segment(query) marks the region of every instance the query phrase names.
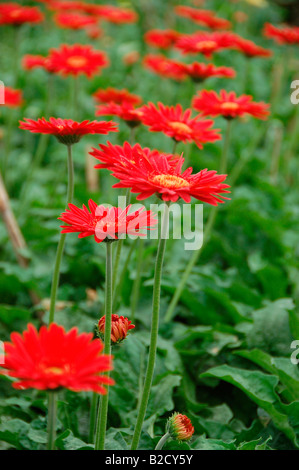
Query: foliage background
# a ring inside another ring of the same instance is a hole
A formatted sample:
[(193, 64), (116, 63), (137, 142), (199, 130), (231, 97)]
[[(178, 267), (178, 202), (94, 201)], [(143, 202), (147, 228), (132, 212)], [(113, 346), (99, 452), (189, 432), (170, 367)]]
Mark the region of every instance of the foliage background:
[[(173, 411), (188, 414), (195, 428), (195, 436), (189, 446), (195, 449), (291, 449), (299, 447), (299, 369), (290, 362), (291, 342), (299, 338), (298, 309), (298, 250), (299, 232), (298, 157), (297, 108), (290, 103), (290, 81), (296, 78), (298, 65), (297, 51), (289, 51), (263, 38), (261, 32), (265, 21), (275, 24), (284, 20), (285, 11), (271, 3), (259, 8), (245, 1), (233, 2), (205, 1), (205, 7), (215, 10), (219, 16), (232, 19), (235, 11), (244, 11), (248, 16), (248, 22), (235, 25), (236, 32), (274, 50), (273, 58), (247, 60), (238, 52), (224, 51), (215, 56), (215, 64), (235, 67), (238, 75), (236, 80), (210, 79), (204, 86), (209, 89), (248, 92), (256, 99), (272, 103), (272, 116), (268, 123), (252, 120), (235, 122), (229, 160), (228, 182), (232, 184), (231, 200), (221, 207), (212, 236), (189, 280), (171, 323), (165, 325), (163, 317), (176, 286), (192, 252), (184, 251), (184, 240), (170, 240), (167, 247), (162, 289), (161, 320), (156, 371), (140, 449), (152, 449), (164, 431), (166, 420)], [(15, 30), (2, 27), (1, 32), (1, 79), (8, 85), (15, 85), (23, 89), (26, 102), (22, 110), (1, 112), (1, 127), (4, 134), (11, 125), (11, 141), (6, 181), (12, 204), (26, 241), (31, 262), (26, 271), (17, 265), (4, 225), (0, 224), (0, 339), (7, 339), (12, 331), (23, 331), (28, 321), (39, 324), (27, 290), (34, 289), (43, 300), (49, 297), (52, 269), (59, 232), (57, 217), (64, 208), (66, 188), (66, 159), (64, 147), (49, 139), (41, 166), (32, 174), (32, 158), (40, 137), (17, 129), (17, 120), (23, 117), (38, 118), (44, 113), (46, 100), (49, 95), (53, 115), (70, 119), (70, 81), (54, 76), (53, 92), (49, 91), (47, 77), (41, 69), (26, 74), (19, 68), (17, 84), (14, 58)], [(77, 119), (94, 119), (94, 106), (91, 94), (99, 87), (125, 87), (149, 101), (188, 106), (197, 88), (190, 82), (177, 83), (151, 74), (138, 63), (131, 68), (122, 63), (123, 54), (137, 50), (143, 56), (148, 50), (142, 39), (144, 32), (151, 28), (175, 28), (182, 32), (196, 31), (196, 26), (187, 20), (175, 16), (172, 7), (180, 1), (134, 0), (114, 3), (133, 7), (141, 17), (137, 24), (120, 26), (104, 25), (105, 36), (92, 43), (108, 53), (112, 65), (92, 81), (82, 78)], [(156, 242), (148, 240), (145, 245), (139, 300), (134, 320), (136, 328), (124, 344), (114, 350), (115, 359), (113, 376), (117, 384), (111, 388), (107, 449), (127, 449), (135, 423), (140, 377), (144, 372), (149, 336), (153, 274)], [(67, 328), (77, 325), (80, 331), (92, 331), (96, 322), (103, 313), (105, 250), (91, 239), (80, 240), (70, 235), (67, 239), (59, 297), (64, 302), (55, 320)], [(3, 376), (0, 381), (0, 448), (43, 449), (46, 442), (46, 396), (38, 391), (15, 392)], [(91, 394), (60, 393), (57, 447), (63, 449), (88, 449), (88, 421)], [(26, 53), (47, 54), (49, 47), (57, 47), (62, 42), (89, 42), (84, 34), (55, 28), (50, 23), (45, 26), (21, 27), (17, 41), (19, 58)], [(100, 172), (100, 190), (92, 194), (86, 188), (85, 161), (88, 148), (99, 144), (99, 138), (88, 136), (74, 148), (76, 184), (75, 203), (81, 205), (91, 197), (100, 203), (117, 203), (118, 191), (111, 189), (113, 178), (105, 171)], [(178, 145), (196, 171), (204, 168), (217, 169), (222, 147), (221, 142), (206, 147), (202, 152), (195, 146)], [(136, 272), (136, 249), (129, 264), (116, 313), (131, 317), (130, 299)], [(171, 152), (172, 145), (168, 137), (139, 128), (135, 139), (143, 145)], [(128, 138), (128, 128), (120, 122), (120, 133), (108, 137), (111, 142), (121, 143)], [(165, 449), (187, 449), (189, 445), (169, 442)], [(280, 161), (278, 171), (273, 170), (273, 153), (279, 152)], [(87, 288), (96, 291), (96, 300), (87, 299)], [(128, 242), (123, 249), (123, 262), (131, 246)], [(216, 127), (225, 128), (222, 118), (216, 120)], [(208, 218), (210, 208), (205, 205), (203, 217)], [(170, 57), (180, 57), (179, 52), (171, 51)], [(287, 166), (285, 155), (292, 155)], [(277, 94), (279, 79), (283, 85)]]

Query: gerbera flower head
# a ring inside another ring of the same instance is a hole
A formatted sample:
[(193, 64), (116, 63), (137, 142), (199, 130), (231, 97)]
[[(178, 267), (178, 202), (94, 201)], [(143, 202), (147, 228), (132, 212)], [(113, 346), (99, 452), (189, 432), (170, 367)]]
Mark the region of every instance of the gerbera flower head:
[(134, 212), (130, 213), (131, 204), (123, 210), (117, 207), (106, 207), (102, 205), (97, 205), (91, 198), (88, 202), (89, 210), (84, 204), (82, 210), (71, 203), (68, 208), (58, 219), (68, 224), (60, 227), (63, 229), (61, 233), (79, 233), (78, 237), (82, 238), (90, 236), (94, 236), (96, 243), (107, 242), (111, 242), (116, 240), (121, 236), (129, 235), (138, 236), (146, 236), (141, 230), (150, 230), (157, 222), (151, 211), (146, 211), (144, 207)]
[(173, 45), (181, 35), (180, 33), (174, 30), (170, 29), (165, 30), (157, 29), (154, 29), (147, 31), (144, 36), (144, 39), (146, 43), (150, 46), (157, 48), (166, 49), (168, 49), (173, 46)]
[(22, 91), (18, 89), (14, 89), (10, 87), (5, 86), (0, 90), (0, 94), (2, 95), (0, 101), (0, 106), (13, 107), (20, 107), (23, 103), (23, 95)]
[[(130, 330), (136, 328), (129, 319), (123, 316), (119, 316), (116, 314), (112, 314), (111, 337), (111, 343), (113, 344), (117, 343), (121, 343), (127, 336)], [(105, 316), (102, 316), (98, 323), (98, 330), (100, 338), (104, 340), (105, 326)]]
[(130, 103), (124, 102), (120, 104), (117, 104), (113, 102), (108, 103), (100, 105), (96, 107), (96, 116), (116, 116), (125, 121), (128, 126), (132, 128), (136, 127), (136, 126), (140, 125), (142, 117), (142, 112), (140, 108), (136, 108)]
[(91, 5), (89, 8), (89, 12), (93, 13), (101, 19), (115, 24), (135, 23), (138, 19), (138, 16), (135, 11), (127, 8), (122, 8), (110, 5)]
[(142, 123), (148, 126), (150, 131), (155, 132), (162, 132), (171, 137), (177, 142), (182, 141), (185, 143), (190, 142), (194, 142), (199, 148), (203, 148), (203, 144), (209, 142), (214, 142), (220, 139), (220, 136), (215, 129), (212, 129), (213, 121), (201, 119), (199, 115), (192, 119), (191, 115), (193, 110), (189, 109), (183, 111), (182, 107), (179, 103), (175, 106), (166, 106), (161, 103), (156, 107), (153, 103), (149, 103), (141, 108), (142, 112)]
[(77, 327), (66, 333), (62, 326), (53, 323), (48, 327), (42, 326), (38, 333), (33, 325), (29, 324), (26, 331), (21, 335), (15, 332), (11, 334), (11, 341), (4, 344), (5, 355), (4, 362), (1, 366), (7, 375), (19, 379), (12, 384), (15, 389), (27, 389), (32, 388), (40, 390), (54, 390), (65, 388), (76, 392), (83, 391), (92, 391), (102, 394), (106, 393), (105, 385), (113, 385), (113, 380), (102, 374), (112, 369), (112, 356), (102, 355), (103, 345), (99, 339), (92, 340), (93, 335), (85, 333), (78, 334)]
[(186, 416), (179, 413), (174, 413), (169, 419), (167, 423), (166, 429), (173, 439), (180, 441), (189, 441), (194, 433), (194, 427), (193, 427), (190, 419)]
[(273, 51), (269, 50), (257, 45), (252, 41), (244, 39), (240, 37), (236, 37), (235, 45), (238, 51), (242, 52), (245, 55), (250, 58), (253, 57), (262, 57), (266, 58), (271, 56)]
[(236, 72), (232, 68), (224, 66), (218, 67), (210, 63), (208, 64), (196, 62), (190, 64), (184, 64), (184, 68), (185, 74), (191, 78), (195, 82), (201, 82), (210, 77), (234, 78), (236, 76)]
[(62, 11), (55, 14), (54, 19), (55, 23), (60, 27), (65, 28), (76, 30), (83, 29), (97, 24), (97, 18), (77, 12), (66, 12)]
[[(127, 167), (127, 160), (132, 165), (138, 164), (140, 160), (153, 161), (154, 165), (157, 158), (158, 160), (161, 153), (157, 150), (151, 150), (148, 148), (142, 148), (138, 143), (132, 146), (126, 141), (123, 146), (117, 145), (112, 145), (109, 141), (107, 145), (101, 144), (99, 146), (101, 150), (93, 148), (90, 154), (102, 163), (95, 165), (95, 168), (100, 169), (108, 169), (112, 171)], [(175, 167), (178, 162), (178, 156), (163, 154), (168, 161), (170, 167)]]
[[(123, 167), (127, 168), (127, 159), (132, 164), (138, 164), (139, 160), (145, 159), (148, 161), (156, 161), (162, 153), (157, 150), (152, 150), (148, 148), (142, 148), (138, 143), (132, 146), (126, 141), (123, 146), (117, 145), (113, 145), (107, 141), (107, 145), (99, 144), (100, 150), (93, 148), (90, 154), (100, 161), (102, 162), (94, 167), (100, 169), (104, 168), (113, 171)], [(178, 161), (178, 157), (170, 154), (163, 154), (168, 161), (170, 166), (176, 166)]]
[(184, 64), (178, 61), (171, 59), (165, 57), (165, 56), (157, 54), (149, 54), (144, 57), (143, 63), (146, 68), (159, 75), (165, 78), (173, 79), (178, 81), (185, 80), (186, 76), (184, 69)]
[(89, 78), (97, 74), (100, 74), (102, 68), (108, 66), (108, 58), (104, 52), (95, 50), (91, 46), (87, 45), (73, 44), (75, 45), (61, 45), (59, 49), (50, 49), (49, 59), (52, 68), (55, 73), (60, 73), (64, 76), (72, 75), (77, 76), (80, 74), (84, 74)]
[(260, 103), (254, 102), (252, 96), (248, 95), (242, 95), (238, 98), (234, 92), (228, 92), (224, 90), (221, 90), (219, 95), (214, 91), (203, 90), (194, 97), (192, 105), (194, 109), (200, 112), (205, 116), (211, 116), (215, 117), (220, 115), (228, 119), (232, 119), (237, 117), (241, 117), (245, 115), (250, 115), (258, 119), (267, 119), (270, 113), (268, 104), (261, 102)]
[(299, 26), (292, 26), (292, 27), (284, 25), (280, 27), (277, 27), (269, 23), (266, 23), (263, 30), (264, 36), (268, 38), (273, 39), (280, 44), (299, 44)]
[(134, 105), (139, 105), (142, 103), (142, 99), (138, 95), (130, 93), (127, 89), (123, 89), (119, 90), (112, 87), (97, 90), (93, 95), (93, 97), (97, 102), (102, 103), (108, 103), (112, 102), (116, 104), (121, 104), (126, 103)]
[(16, 3), (6, 3), (1, 5), (0, 6), (0, 25), (9, 25), (18, 26), (24, 23), (39, 23), (44, 20), (44, 16), (38, 7), (34, 7), (22, 6)]
[(179, 16), (185, 17), (197, 23), (212, 29), (230, 29), (231, 25), (230, 21), (216, 16), (213, 11), (207, 10), (202, 10), (194, 8), (189, 6), (185, 6), (181, 5), (182, 6), (176, 6), (175, 9), (176, 14)]
[(175, 44), (176, 48), (180, 49), (183, 54), (196, 54), (200, 53), (204, 55), (209, 58), (215, 53), (225, 48), (229, 48), (234, 46), (234, 35), (229, 32), (198, 32), (188, 35), (183, 35), (179, 38)]
[(20, 121), (20, 129), (28, 130), (33, 133), (50, 134), (54, 135), (60, 143), (67, 145), (72, 145), (80, 141), (83, 135), (90, 134), (102, 134), (106, 135), (110, 132), (117, 132), (117, 126), (114, 122), (98, 121), (90, 121), (86, 120), (81, 122), (77, 122), (72, 120), (51, 117), (48, 121), (44, 118), (42, 118), (35, 120), (25, 118), (24, 121)]
[(115, 164), (112, 168), (112, 175), (121, 181), (113, 186), (116, 187), (131, 188), (131, 193), (139, 193), (136, 200), (143, 200), (155, 194), (163, 200), (175, 202), (180, 198), (189, 203), (192, 197), (212, 205), (216, 205), (226, 199), (222, 194), (228, 192), (228, 185), (222, 183), (226, 179), (226, 175), (218, 175), (216, 171), (209, 171), (205, 169), (193, 175), (191, 167), (184, 171), (182, 169), (184, 162), (183, 157), (176, 157), (159, 153), (160, 152), (152, 153), (150, 159), (144, 152), (136, 153), (131, 160), (131, 153), (125, 152), (121, 156), (121, 164)]

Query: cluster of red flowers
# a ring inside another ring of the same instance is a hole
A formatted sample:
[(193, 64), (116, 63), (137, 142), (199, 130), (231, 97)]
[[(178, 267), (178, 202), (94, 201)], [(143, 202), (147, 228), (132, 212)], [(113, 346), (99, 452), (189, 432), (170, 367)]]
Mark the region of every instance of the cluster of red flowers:
[(9, 25), (18, 26), (25, 23), (39, 23), (43, 21), (44, 17), (42, 13), (38, 7), (33, 7), (23, 6), (17, 3), (7, 3), (0, 5), (0, 25)]
[(184, 161), (183, 157), (175, 158), (172, 155), (162, 154), (158, 152), (149, 153), (149, 149), (142, 149), (137, 143), (133, 148), (126, 142), (123, 147), (110, 145), (106, 147), (100, 145), (101, 151), (94, 149), (91, 154), (104, 163), (103, 167), (107, 168), (112, 171), (113, 176), (121, 181), (113, 186), (118, 187), (131, 188), (131, 193), (138, 193), (137, 200), (142, 200), (156, 194), (163, 200), (175, 202), (180, 198), (189, 203), (192, 197), (212, 205), (216, 205), (226, 199), (222, 194), (228, 192), (228, 185), (222, 182), (226, 179), (226, 175), (218, 175), (216, 171), (209, 171), (205, 169), (195, 174), (192, 173), (193, 169), (189, 168), (183, 172), (182, 168)]

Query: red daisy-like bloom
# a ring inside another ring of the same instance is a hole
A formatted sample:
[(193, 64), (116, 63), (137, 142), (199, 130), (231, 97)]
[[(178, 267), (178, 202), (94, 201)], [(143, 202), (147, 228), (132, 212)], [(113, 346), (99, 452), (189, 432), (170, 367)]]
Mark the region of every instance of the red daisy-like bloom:
[(90, 121), (86, 120), (81, 122), (77, 122), (72, 120), (51, 117), (48, 121), (44, 118), (41, 118), (37, 120), (28, 119), (24, 118), (24, 122), (20, 121), (20, 129), (28, 130), (33, 133), (50, 134), (54, 135), (58, 140), (59, 142), (67, 145), (71, 145), (78, 142), (81, 138), (83, 136), (87, 134), (107, 134), (110, 132), (117, 132), (118, 130), (117, 126), (114, 122), (98, 121)]
[(157, 29), (154, 29), (147, 31), (144, 36), (144, 39), (146, 43), (150, 46), (157, 48), (166, 49), (168, 49), (173, 46), (173, 45), (181, 35), (180, 33), (174, 30), (170, 29), (165, 30)]
[(236, 72), (231, 68), (224, 66), (217, 67), (211, 63), (207, 64), (203, 63), (195, 62), (191, 64), (184, 64), (184, 70), (186, 75), (192, 78), (196, 82), (201, 82), (206, 79), (210, 77), (214, 77), (233, 78), (236, 76)]
[(143, 63), (146, 68), (159, 75), (165, 78), (173, 79), (179, 81), (184, 80), (186, 76), (184, 69), (184, 64), (178, 61), (171, 59), (169, 59), (162, 55), (157, 54), (149, 54), (144, 57)]
[(272, 55), (272, 51), (270, 50), (257, 45), (252, 41), (244, 39), (240, 37), (236, 36), (235, 45), (237, 49), (245, 55), (250, 58), (253, 57), (265, 57), (263, 58), (269, 57)]
[(121, 104), (117, 104), (112, 102), (100, 105), (96, 107), (96, 116), (116, 116), (126, 122), (128, 126), (133, 127), (140, 125), (142, 118), (142, 113), (141, 108), (135, 108), (132, 104), (125, 102)]
[(291, 26), (285, 26), (277, 27), (267, 22), (264, 26), (264, 30), (263, 32), (265, 37), (272, 39), (274, 39), (277, 43), (282, 44), (299, 44), (299, 27), (297, 26), (289, 27)]
[(267, 119), (270, 113), (269, 110), (269, 105), (263, 102), (258, 103), (253, 101), (252, 95), (242, 95), (238, 98), (234, 92), (228, 92), (224, 90), (221, 90), (219, 95), (214, 91), (202, 90), (198, 95), (194, 97), (192, 105), (194, 109), (200, 112), (205, 116), (211, 116), (215, 117), (220, 115), (228, 119), (232, 119), (237, 117), (241, 117), (247, 114), (259, 119)]
[(190, 7), (191, 6), (176, 6), (175, 9), (176, 14), (180, 16), (185, 17), (194, 21), (195, 22), (212, 29), (227, 29), (231, 27), (231, 23), (228, 20), (215, 16), (214, 12), (207, 10), (202, 10)]
[(136, 200), (142, 200), (156, 194), (163, 200), (175, 202), (180, 198), (189, 203), (192, 197), (215, 206), (227, 198), (220, 194), (228, 192), (228, 186), (222, 182), (226, 179), (226, 175), (218, 175), (216, 171), (209, 171), (205, 169), (196, 174), (192, 174), (192, 168), (182, 171), (184, 160), (182, 157), (176, 159), (175, 165), (171, 160), (169, 155), (160, 154), (152, 155), (150, 160), (142, 153), (132, 161), (125, 155), (122, 156), (122, 164), (113, 166), (113, 176), (121, 181), (112, 187), (125, 188), (131, 188), (131, 193), (139, 193)]
[(85, 11), (89, 13), (93, 14), (97, 16), (102, 20), (117, 24), (134, 23), (138, 20), (138, 16), (135, 11), (127, 8), (122, 8), (110, 5), (94, 5), (90, 4), (85, 6)]
[(5, 355), (3, 367), (6, 374), (19, 380), (13, 383), (13, 387), (17, 389), (27, 389), (32, 388), (40, 390), (53, 390), (64, 388), (77, 392), (82, 391), (92, 391), (102, 394), (106, 394), (106, 388), (102, 385), (113, 385), (115, 381), (102, 374), (112, 369), (112, 357), (102, 354), (103, 346), (99, 339), (92, 340), (93, 335), (85, 333), (78, 334), (77, 327), (66, 333), (62, 326), (52, 323), (48, 328), (44, 326), (38, 332), (32, 324), (28, 324), (28, 329), (21, 335), (15, 332), (11, 334), (11, 341), (4, 344)]
[(142, 112), (142, 123), (149, 126), (151, 132), (162, 132), (171, 137), (176, 141), (190, 142), (194, 142), (199, 148), (203, 148), (203, 143), (214, 142), (222, 137), (217, 132), (218, 130), (212, 129), (213, 121), (211, 120), (203, 120), (199, 115), (191, 119), (192, 110), (190, 109), (183, 111), (182, 107), (179, 103), (175, 106), (165, 106), (159, 102), (157, 108), (153, 103), (149, 103), (141, 108)]
[(32, 7), (22, 6), (16, 3), (7, 3), (0, 5), (0, 25), (12, 25), (16, 26), (20, 25), (24, 23), (39, 23), (44, 20), (44, 16), (38, 7)]
[(179, 49), (185, 54), (196, 54), (200, 53), (204, 55), (209, 58), (216, 52), (226, 48), (234, 47), (235, 43), (235, 39), (233, 34), (229, 32), (215, 32), (211, 33), (205, 32), (198, 32), (188, 35), (183, 35), (179, 38), (175, 44), (175, 46)]
[(76, 30), (87, 28), (88, 26), (97, 25), (97, 19), (91, 16), (87, 15), (77, 12), (66, 12), (62, 11), (64, 12), (59, 12), (54, 16), (54, 20), (56, 24), (60, 27)]
[(18, 107), (22, 105), (23, 103), (23, 95), (21, 90), (10, 88), (12, 87), (1, 87), (0, 90), (0, 106), (13, 107)]
[(194, 433), (194, 427), (193, 427), (190, 419), (185, 415), (178, 413), (174, 413), (169, 419), (167, 425), (167, 430), (173, 439), (180, 441), (189, 441)]
[[(109, 141), (107, 145), (99, 144), (100, 150), (93, 148), (90, 154), (102, 163), (95, 165), (95, 169), (108, 169), (112, 171), (127, 167), (127, 160), (132, 165), (138, 164), (140, 160), (144, 159), (151, 162), (155, 165), (155, 161), (162, 155), (158, 150), (151, 150), (148, 148), (142, 148), (138, 143), (132, 146), (126, 141), (123, 146), (113, 145)], [(168, 166), (175, 168), (178, 162), (178, 156), (163, 154), (164, 156), (168, 161)]]
[[(129, 331), (135, 327), (129, 319), (123, 316), (119, 316), (116, 314), (112, 314), (111, 337), (111, 343), (119, 343), (123, 341), (127, 336)], [(104, 339), (105, 327), (105, 315), (98, 321), (98, 331), (101, 338)]]
[(146, 211), (144, 207), (130, 214), (128, 213), (132, 205), (127, 206), (124, 210), (117, 207), (108, 208), (102, 205), (97, 205), (91, 198), (88, 202), (89, 210), (84, 204), (82, 210), (71, 203), (68, 208), (58, 219), (68, 224), (60, 227), (63, 229), (61, 233), (79, 233), (78, 238), (84, 238), (93, 235), (97, 243), (113, 241), (124, 235), (145, 236), (140, 230), (150, 230), (157, 222), (151, 211)]
[(93, 97), (97, 102), (102, 103), (108, 103), (112, 102), (116, 104), (120, 104), (127, 103), (133, 105), (139, 105), (142, 103), (142, 99), (138, 95), (130, 93), (127, 89), (121, 89), (121, 90), (111, 87), (97, 90), (93, 95)]
[(86, 45), (74, 44), (76, 45), (61, 45), (59, 49), (50, 49), (49, 59), (52, 68), (55, 73), (60, 73), (64, 76), (72, 75), (77, 76), (80, 74), (85, 74), (88, 78), (100, 73), (102, 68), (108, 66), (108, 58), (104, 52), (95, 50), (90, 46)]
[(35, 68), (42, 68), (49, 73), (53, 73), (54, 70), (52, 65), (48, 57), (46, 57), (39, 55), (34, 55), (26, 54), (22, 59), (22, 67), (26, 70), (32, 70)]

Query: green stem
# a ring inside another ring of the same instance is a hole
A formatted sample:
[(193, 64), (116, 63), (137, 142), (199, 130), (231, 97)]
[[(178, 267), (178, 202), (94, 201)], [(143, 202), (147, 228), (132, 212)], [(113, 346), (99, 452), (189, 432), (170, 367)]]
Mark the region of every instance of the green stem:
[(155, 450), (161, 450), (169, 438), (171, 437), (169, 433), (166, 433), (159, 441), (156, 447), (155, 446)]
[(48, 396), (48, 442), (47, 449), (50, 450), (55, 450), (56, 429), (57, 407), (57, 405), (56, 392), (52, 391), (49, 391)]
[(114, 288), (113, 301), (113, 311), (115, 311), (117, 307), (118, 297), (122, 290), (123, 283), (125, 278), (129, 263), (133, 252), (136, 247), (136, 243), (138, 240), (137, 238), (131, 245), (130, 249), (127, 256), (122, 270), (119, 277), (118, 283), (116, 288)]
[[(171, 321), (175, 309), (183, 291), (194, 266), (196, 265), (203, 250), (203, 247), (199, 250), (194, 251), (184, 271), (179, 284), (176, 289), (168, 308), (165, 315), (164, 319), (165, 323)], [(231, 129), (231, 120), (227, 120), (227, 126), (224, 140), (219, 172), (221, 174), (226, 172), (227, 168), (227, 163)], [(209, 237), (211, 232), (214, 225), (215, 220), (218, 209), (218, 206), (216, 206), (211, 209), (207, 223), (204, 235), (205, 235), (205, 245)]]
[(98, 394), (94, 392), (93, 391), (91, 403), (90, 420), (89, 439), (89, 443), (93, 443), (94, 441), (94, 436), (95, 428), (96, 418), (98, 407)]
[[(105, 320), (104, 343), (104, 355), (111, 355), (111, 335), (112, 313), (112, 243), (107, 241), (106, 246), (107, 251), (106, 254), (106, 277), (105, 300)], [(109, 386), (106, 394), (102, 396), (101, 402), (101, 406), (99, 407), (98, 414), (95, 445), (95, 450), (104, 450), (105, 446), (105, 440), (107, 421), (108, 406), (109, 392)], [(109, 378), (109, 371), (107, 375)]]
[(146, 411), (150, 394), (155, 365), (158, 333), (159, 323), (160, 301), (161, 282), (163, 262), (164, 258), (169, 219), (169, 203), (164, 204), (164, 211), (161, 232), (156, 260), (154, 281), (152, 314), (151, 329), (150, 345), (148, 361), (142, 396), (139, 406), (137, 419), (131, 446), (131, 450), (136, 450), (138, 446)]
[(172, 152), (173, 156), (175, 154), (178, 142), (175, 140), (174, 143)]
[(137, 270), (135, 278), (132, 289), (131, 306), (131, 321), (134, 322), (135, 314), (140, 292), (141, 277), (143, 260), (144, 245), (144, 241), (140, 239), (138, 239), (138, 244), (139, 244), (138, 248), (137, 257)]
[[(114, 261), (113, 276), (113, 286), (116, 286), (117, 276), (118, 272), (119, 262), (121, 257), (121, 253), (124, 240), (125, 239), (120, 239), (117, 244), (117, 247)], [(125, 202), (126, 208), (130, 203), (131, 196), (130, 189), (130, 188), (129, 187), (126, 191), (126, 204)]]
[[(52, 281), (51, 294), (50, 303), (49, 324), (53, 322), (54, 320), (56, 301), (60, 275), (60, 270), (63, 254), (66, 235), (61, 233), (58, 245), (57, 250)], [(68, 153), (68, 180), (67, 203), (66, 208), (68, 208), (68, 204), (72, 203), (73, 199), (74, 185), (74, 173), (72, 155), (72, 150), (71, 145), (67, 145)]]

